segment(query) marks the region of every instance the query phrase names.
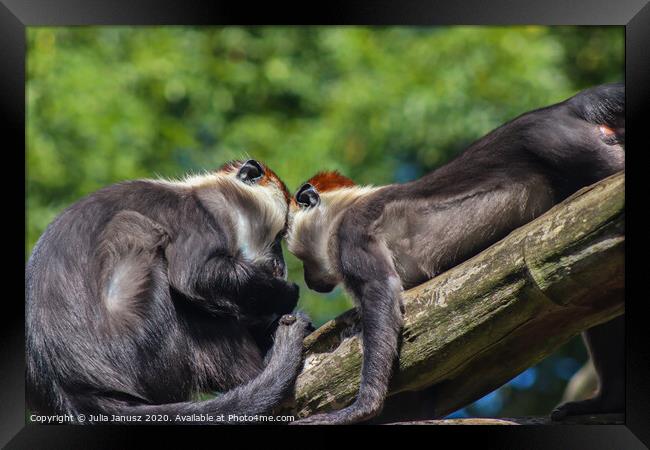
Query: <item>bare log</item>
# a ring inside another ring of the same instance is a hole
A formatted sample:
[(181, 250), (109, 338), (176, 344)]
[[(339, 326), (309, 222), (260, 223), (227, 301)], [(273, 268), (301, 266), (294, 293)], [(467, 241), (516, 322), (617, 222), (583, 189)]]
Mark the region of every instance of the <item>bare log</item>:
[[(514, 231), (505, 238), (464, 263), (405, 293), (405, 320), (399, 357), (399, 367), (393, 376), (389, 395), (404, 391), (416, 391), (436, 384), (436, 417), (441, 417), (481, 397), (543, 359), (580, 332), (624, 313), (624, 171), (577, 193), (532, 222)], [(357, 312), (353, 309), (325, 324), (305, 339), (307, 354), (304, 368), (296, 383), (294, 413), (300, 417), (344, 407), (353, 401), (359, 386), (362, 353), (358, 334), (359, 324)]]

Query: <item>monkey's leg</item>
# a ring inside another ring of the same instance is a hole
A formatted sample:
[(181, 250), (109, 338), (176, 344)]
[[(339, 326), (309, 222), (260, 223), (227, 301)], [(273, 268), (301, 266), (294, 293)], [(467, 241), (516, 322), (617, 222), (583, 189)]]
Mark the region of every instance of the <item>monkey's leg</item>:
[[(366, 242), (367, 246), (359, 247), (349, 246), (342, 254), (342, 260), (352, 262), (344, 272), (347, 286), (359, 301), (361, 311), (363, 359), (359, 392), (353, 404), (339, 411), (311, 416), (292, 423), (299, 424), (349, 424), (369, 419), (377, 415), (382, 410), (397, 353), (399, 336), (403, 321), (401, 310), (401, 284), (383, 243), (377, 241), (369, 236), (359, 242)], [(356, 265), (360, 261), (364, 261), (363, 265)]]
[(399, 290), (389, 281), (368, 283), (362, 288), (363, 296), (361, 311), (363, 356), (361, 382), (358, 394), (353, 404), (343, 409), (329, 413), (314, 415), (292, 423), (299, 424), (350, 424), (369, 419), (377, 415), (382, 409), (397, 352), (399, 332), (401, 328), (402, 320), (399, 304)]
[(246, 415), (267, 414), (280, 403), (295, 381), (302, 363), (302, 345), (310, 321), (303, 315), (286, 315), (281, 318), (275, 337), (275, 342), (271, 350), (271, 356), (268, 363), (264, 369), (257, 377), (245, 384), (222, 394), (213, 399), (199, 402), (186, 402), (157, 405), (123, 405), (116, 411), (110, 412), (125, 414), (159, 414), (178, 415), (201, 414), (224, 415), (227, 420), (229, 414), (241, 416)]
[(599, 379), (599, 387), (594, 396), (586, 400), (564, 403), (555, 408), (551, 413), (551, 420), (561, 420), (567, 416), (588, 414), (619, 413), (624, 411), (625, 386), (624, 371), (624, 314), (606, 323), (592, 328), (583, 333), (583, 338), (587, 346)]

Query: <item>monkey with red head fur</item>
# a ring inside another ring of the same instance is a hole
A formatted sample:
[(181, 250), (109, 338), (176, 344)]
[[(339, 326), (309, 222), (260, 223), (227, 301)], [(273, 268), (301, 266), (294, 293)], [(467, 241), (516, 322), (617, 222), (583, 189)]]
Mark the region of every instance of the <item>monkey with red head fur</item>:
[[(398, 345), (398, 337), (402, 326), (401, 291), (413, 287), (462, 262), (504, 237), (514, 229), (532, 220), (579, 189), (624, 169), (624, 87), (618, 83), (588, 89), (563, 102), (524, 114), (496, 129), (473, 144), (454, 160), (416, 181), (379, 187), (361, 187), (336, 172), (319, 173), (301, 186), (292, 200), (288, 249), (303, 261), (305, 281), (309, 287), (320, 292), (328, 292), (341, 282), (359, 304), (362, 328), (363, 358), (360, 389), (353, 404), (339, 411), (312, 416), (293, 423), (322, 424), (352, 423), (375, 417), (382, 409)], [(557, 419), (567, 415), (601, 411), (622, 411), (623, 405), (622, 317), (611, 323), (586, 332), (586, 339), (601, 381), (600, 393), (588, 401), (563, 404), (551, 416)]]
[[(290, 315), (298, 300), (298, 286), (287, 281), (281, 243), (287, 224), (289, 196), (285, 186), (271, 170), (255, 160), (230, 162), (216, 171), (178, 181), (152, 180), (129, 181), (101, 189), (67, 208), (47, 228), (35, 246), (26, 269), (26, 378), (28, 407), (35, 412), (54, 414), (95, 414), (162, 417), (173, 422), (177, 414), (199, 422), (222, 415), (253, 415), (271, 412), (291, 387), (302, 363), (302, 341), (309, 326), (306, 317)], [(214, 399), (194, 402), (189, 399), (199, 392), (224, 391)]]

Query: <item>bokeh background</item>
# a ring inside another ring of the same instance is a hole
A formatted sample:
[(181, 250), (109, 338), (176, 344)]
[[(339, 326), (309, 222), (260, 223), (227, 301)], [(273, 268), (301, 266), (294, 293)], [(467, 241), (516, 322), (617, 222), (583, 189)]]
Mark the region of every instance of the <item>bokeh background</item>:
[[(245, 157), (259, 158), (273, 168), (293, 191), (316, 170), (337, 169), (363, 185), (410, 181), (443, 164), (489, 130), (524, 112), (563, 100), (587, 86), (624, 79), (624, 27), (110, 27), (28, 28), (26, 257), (49, 222), (69, 204), (108, 184), (132, 178), (175, 177), (218, 167), (227, 160)], [(588, 358), (579, 337), (574, 339), (557, 353), (475, 403), (451, 415), (457, 417), (544, 415), (559, 401), (567, 382)], [(303, 283), (301, 264), (285, 250), (291, 278), (301, 283), (301, 306), (318, 326), (353, 305), (340, 287), (328, 296), (309, 291)]]

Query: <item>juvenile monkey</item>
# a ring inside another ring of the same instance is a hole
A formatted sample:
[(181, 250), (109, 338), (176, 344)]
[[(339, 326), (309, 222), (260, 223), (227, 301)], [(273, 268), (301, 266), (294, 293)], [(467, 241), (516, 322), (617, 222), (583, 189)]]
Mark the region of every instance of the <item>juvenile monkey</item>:
[[(26, 378), (28, 407), (40, 413), (96, 414), (117, 415), (163, 415), (169, 423), (179, 415), (249, 415), (269, 413), (282, 399), (298, 374), (302, 356), (302, 341), (309, 325), (306, 317), (289, 315), (298, 300), (298, 286), (286, 281), (286, 270), (280, 243), (286, 228), (290, 195), (282, 182), (269, 168), (254, 160), (229, 162), (216, 171), (178, 181), (148, 180), (127, 181), (99, 190), (67, 208), (47, 228), (35, 246), (26, 269)], [(209, 391), (224, 392), (212, 400), (191, 401), (192, 395)], [(274, 332), (274, 344), (268, 349)]]
[[(321, 172), (299, 187), (292, 204), (288, 249), (303, 261), (305, 281), (310, 288), (320, 292), (328, 292), (341, 282), (359, 305), (362, 327), (363, 359), (360, 390), (353, 404), (339, 411), (312, 416), (294, 423), (323, 424), (353, 423), (371, 418), (380, 412), (385, 398), (402, 326), (401, 292), (424, 282), (469, 258), (501, 239), (514, 229), (534, 219), (579, 189), (624, 169), (624, 85), (608, 84), (585, 90), (563, 102), (524, 114), (499, 127), (471, 145), (454, 160), (416, 181), (379, 187), (361, 187), (336, 172)], [(601, 389), (597, 396), (585, 402), (566, 403), (553, 412), (553, 418), (589, 412), (623, 410), (622, 317), (605, 326), (594, 328), (586, 333), (586, 339), (600, 375)]]

